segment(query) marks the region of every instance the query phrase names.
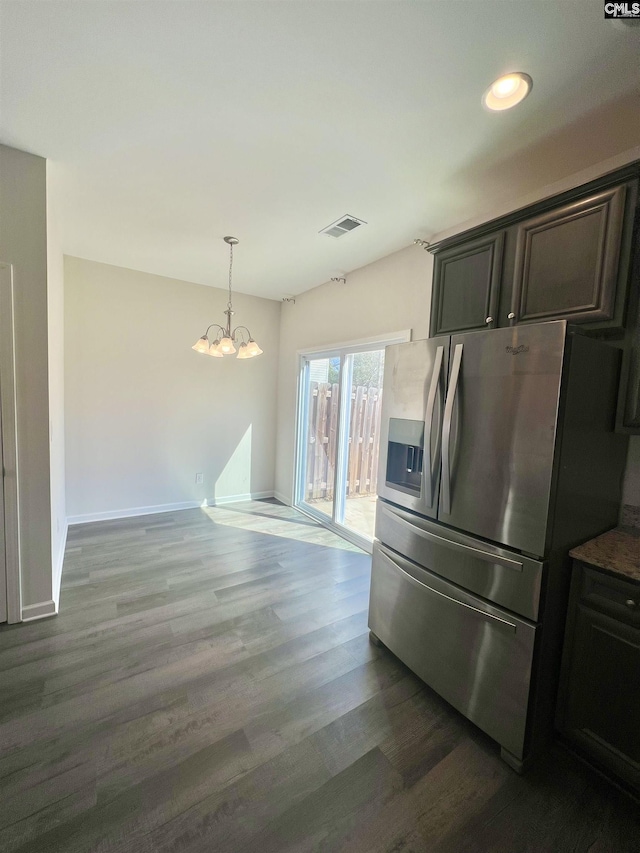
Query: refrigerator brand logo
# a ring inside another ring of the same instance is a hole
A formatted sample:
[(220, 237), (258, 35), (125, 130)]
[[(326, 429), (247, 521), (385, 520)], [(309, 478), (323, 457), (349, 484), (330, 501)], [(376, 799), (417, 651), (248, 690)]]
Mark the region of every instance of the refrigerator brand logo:
[(605, 19), (617, 18), (640, 19), (640, 2), (604, 2), (604, 15)]
[(521, 353), (528, 352), (530, 347), (524, 345), (520, 345), (516, 347), (510, 346), (506, 346), (505, 351), (513, 355), (517, 355)]

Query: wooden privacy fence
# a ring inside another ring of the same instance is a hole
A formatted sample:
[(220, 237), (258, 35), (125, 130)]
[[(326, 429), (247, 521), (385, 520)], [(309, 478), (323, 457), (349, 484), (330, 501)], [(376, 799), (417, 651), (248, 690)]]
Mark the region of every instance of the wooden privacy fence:
[[(305, 495), (306, 501), (333, 500), (337, 451), (339, 384), (313, 381), (309, 383), (310, 395), (308, 417)], [(375, 494), (377, 487), (377, 477), (382, 389), (359, 386), (352, 389), (350, 405), (346, 497), (354, 497)]]

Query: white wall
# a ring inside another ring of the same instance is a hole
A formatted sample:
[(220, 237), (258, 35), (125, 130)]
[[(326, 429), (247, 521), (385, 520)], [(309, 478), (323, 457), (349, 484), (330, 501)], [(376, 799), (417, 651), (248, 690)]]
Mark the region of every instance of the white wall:
[[(190, 348), (211, 322), (223, 322), (227, 291), (66, 256), (65, 261), (65, 402), (67, 510), (70, 522), (142, 511), (151, 507), (179, 505), (250, 494), (273, 493), (274, 481), (278, 339), (281, 303), (240, 294), (234, 296), (235, 321), (248, 326), (265, 353), (251, 360), (217, 359), (197, 353)], [(195, 485), (196, 472), (204, 473), (204, 485)]]
[[(51, 525), (48, 382), (47, 262), (46, 205), (46, 160), (0, 144), (0, 260), (13, 264), (14, 286), (16, 391), (18, 444), (20, 533), (23, 607), (43, 605), (38, 611), (39, 616), (53, 600), (51, 547)], [(34, 609), (27, 615), (37, 615)]]
[[(430, 242), (436, 242), (467, 230), (490, 220), (504, 215), (594, 180), (601, 176), (614, 171), (640, 159), (640, 145), (583, 169), (578, 172), (573, 172), (550, 183), (539, 186), (526, 194), (508, 195), (501, 204), (491, 206), (469, 219), (462, 222), (456, 226), (441, 231), (428, 237)], [(526, 185), (531, 182), (524, 178), (528, 170), (526, 162), (521, 156), (517, 162), (520, 173), (520, 183)], [(534, 175), (549, 174), (544, 168), (544, 157), (536, 157)]]
[(64, 386), (64, 262), (58, 225), (57, 201), (59, 196), (56, 164), (47, 160), (47, 284), (48, 328), (49, 407), (51, 523), (53, 576), (53, 600), (58, 603), (67, 530), (65, 488)]
[(349, 274), (346, 284), (330, 282), (297, 296), (295, 304), (283, 303), (280, 339), (276, 495), (286, 502), (291, 502), (293, 483), (298, 355), (298, 350), (324, 345), (329, 345), (411, 329), (415, 339), (427, 338), (433, 257), (418, 246), (412, 246)]

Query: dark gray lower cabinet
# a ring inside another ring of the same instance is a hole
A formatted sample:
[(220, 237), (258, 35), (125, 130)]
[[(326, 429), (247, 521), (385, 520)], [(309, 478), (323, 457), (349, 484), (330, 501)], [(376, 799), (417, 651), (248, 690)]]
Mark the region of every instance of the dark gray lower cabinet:
[(574, 568), (557, 715), (558, 729), (584, 754), (598, 766), (640, 791), (640, 585), (615, 578), (576, 562)]

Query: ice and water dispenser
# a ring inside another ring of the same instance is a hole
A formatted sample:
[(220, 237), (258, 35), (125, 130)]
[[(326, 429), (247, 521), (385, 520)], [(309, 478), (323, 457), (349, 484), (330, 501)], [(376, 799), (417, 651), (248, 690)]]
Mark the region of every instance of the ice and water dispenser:
[(388, 487), (413, 495), (420, 495), (421, 487), (424, 441), (424, 421), (390, 418), (389, 425), (386, 482)]

